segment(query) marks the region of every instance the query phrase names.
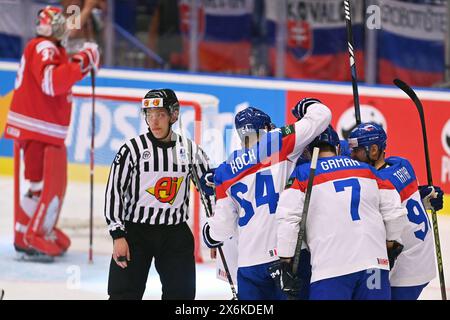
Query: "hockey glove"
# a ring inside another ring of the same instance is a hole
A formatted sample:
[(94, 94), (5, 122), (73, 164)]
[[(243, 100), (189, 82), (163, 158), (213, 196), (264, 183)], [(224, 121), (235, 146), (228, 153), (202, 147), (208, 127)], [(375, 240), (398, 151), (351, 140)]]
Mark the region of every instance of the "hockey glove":
[(286, 261), (281, 259), (274, 262), (270, 265), (268, 269), (269, 273), (272, 278), (281, 289), (284, 292), (292, 296), (298, 296), (301, 286), (300, 280), (296, 275), (292, 273), (292, 263)]
[(210, 227), (208, 223), (206, 223), (204, 224), (202, 232), (204, 241), (208, 248), (217, 248), (222, 246), (223, 244), (223, 242), (214, 240), (210, 235)]
[(99, 64), (100, 56), (98, 49), (98, 45), (92, 42), (84, 43), (83, 49), (72, 57), (72, 59), (80, 64), (81, 74), (82, 72), (83, 76), (90, 72), (92, 69), (96, 72), (98, 68)]
[(315, 98), (305, 98), (301, 100), (292, 108), (291, 112), (297, 120), (298, 120), (302, 119), (306, 113), (309, 106), (315, 103), (321, 103), (321, 101)]
[(436, 211), (441, 210), (443, 207), (443, 192), (440, 187), (436, 186), (419, 186), (419, 190), (422, 201), (423, 204), (426, 210), (430, 210), (433, 209)]
[(201, 188), (206, 195), (210, 196), (214, 196), (214, 187), (215, 189), (214, 178), (215, 168), (213, 168), (204, 173), (200, 180), (200, 182)]
[(394, 240), (395, 241), (387, 241), (388, 244), (393, 244), (390, 246), (388, 246), (387, 250), (390, 267), (391, 271), (394, 266), (396, 260), (403, 250), (404, 246), (398, 242)]

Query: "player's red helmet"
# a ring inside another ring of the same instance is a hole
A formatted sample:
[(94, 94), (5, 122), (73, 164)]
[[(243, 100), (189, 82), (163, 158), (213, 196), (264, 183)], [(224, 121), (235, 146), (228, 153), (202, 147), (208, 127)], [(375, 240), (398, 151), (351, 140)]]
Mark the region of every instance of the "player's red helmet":
[(53, 37), (59, 40), (63, 40), (66, 34), (66, 20), (61, 9), (56, 7), (51, 6), (47, 6), (39, 11), (36, 21), (36, 31), (38, 35), (46, 37)]

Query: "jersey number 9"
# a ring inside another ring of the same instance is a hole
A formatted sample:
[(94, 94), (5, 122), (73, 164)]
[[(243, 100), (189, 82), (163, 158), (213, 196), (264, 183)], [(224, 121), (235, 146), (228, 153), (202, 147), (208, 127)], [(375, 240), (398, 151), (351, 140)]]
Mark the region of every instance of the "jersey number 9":
[(414, 232), (416, 238), (421, 239), (423, 242), (428, 232), (430, 223), (427, 217), (427, 215), (423, 208), (419, 203), (419, 202), (413, 199), (409, 199), (406, 204), (407, 212), (408, 212), (407, 216), (409, 221), (418, 225), (424, 223), (424, 230), (418, 230)]

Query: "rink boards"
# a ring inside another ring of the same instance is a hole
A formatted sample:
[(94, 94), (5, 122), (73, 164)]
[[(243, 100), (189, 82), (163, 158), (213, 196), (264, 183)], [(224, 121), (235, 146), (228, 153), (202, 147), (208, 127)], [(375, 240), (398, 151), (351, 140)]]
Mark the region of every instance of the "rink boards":
[[(139, 108), (139, 96), (152, 88), (170, 87), (178, 93), (187, 95), (191, 100), (199, 100), (202, 107), (202, 122), (195, 123), (195, 111), (188, 107), (182, 109), (182, 115), (189, 136), (194, 137), (194, 128), (201, 128), (201, 144), (211, 157), (211, 161), (215, 166), (225, 159), (226, 155), (239, 145), (233, 129), (233, 117), (236, 112), (248, 106), (255, 106), (269, 113), (277, 127), (294, 121), (289, 111), (298, 99), (308, 96), (315, 96), (334, 111), (332, 123), (342, 138), (346, 136), (354, 124), (353, 99), (351, 85), (347, 83), (331, 83), (306, 81), (276, 80), (264, 78), (221, 76), (166, 72), (153, 72), (141, 70), (101, 69), (97, 81), (96, 120), (96, 148), (95, 157), (97, 182), (105, 183), (111, 161), (121, 144), (127, 139), (146, 130)], [(378, 122), (384, 126), (388, 135), (387, 156), (393, 155), (406, 157), (411, 161), (421, 184), (426, 184), (426, 171), (420, 122), (415, 106), (402, 91), (393, 86), (364, 86), (359, 86), (362, 120)], [(440, 184), (446, 193), (450, 195), (450, 90), (417, 89), (416, 91), (424, 106), (434, 184)], [(74, 103), (71, 128), (66, 142), (70, 161), (69, 180), (74, 181), (89, 181), (90, 122), (93, 103), (88, 96), (90, 92), (90, 78), (86, 78), (74, 88)], [(0, 105), (0, 127), (3, 127), (17, 68), (17, 62), (0, 62)], [(12, 175), (12, 142), (2, 138), (0, 142), (0, 175)], [(448, 204), (445, 211), (450, 212)]]

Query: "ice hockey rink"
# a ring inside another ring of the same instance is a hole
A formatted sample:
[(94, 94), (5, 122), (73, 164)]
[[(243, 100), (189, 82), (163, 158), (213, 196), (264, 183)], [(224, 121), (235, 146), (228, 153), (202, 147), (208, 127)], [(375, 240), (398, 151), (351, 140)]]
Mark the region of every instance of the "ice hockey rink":
[[(107, 299), (107, 284), (109, 264), (112, 250), (112, 242), (107, 232), (106, 225), (101, 224), (103, 204), (103, 188), (100, 184), (95, 186), (95, 214), (96, 226), (94, 230), (94, 256), (92, 265), (88, 263), (89, 229), (82, 224), (89, 219), (89, 185), (84, 183), (69, 183), (61, 216), (60, 223), (70, 225), (67, 221), (81, 225), (77, 227), (68, 227), (63, 229), (71, 236), (72, 246), (64, 256), (56, 259), (53, 263), (42, 263), (19, 261), (13, 247), (13, 181), (11, 177), (0, 176), (0, 243), (0, 288), (5, 290), (5, 299), (50, 299), (55, 300), (103, 299)], [(230, 288), (228, 284), (216, 278), (215, 262), (197, 263), (197, 290), (196, 299), (207, 300), (228, 300), (232, 297)], [(447, 295), (450, 295), (450, 215), (438, 216), (445, 274), (447, 281)], [(152, 265), (147, 285), (144, 299), (160, 299), (161, 293), (161, 288), (158, 275)], [(424, 290), (420, 299), (440, 299), (440, 285), (437, 277)]]
[[(0, 288), (5, 290), (5, 299), (49, 299), (54, 300), (65, 299), (107, 299), (107, 285), (109, 266), (112, 250), (112, 240), (108, 234), (106, 224), (102, 222), (104, 189), (102, 185), (95, 185), (95, 222), (93, 246), (94, 255), (92, 264), (88, 264), (89, 230), (85, 225), (89, 220), (89, 184), (81, 183), (69, 183), (60, 219), (61, 225), (71, 225), (63, 228), (71, 238), (73, 244), (63, 257), (57, 258), (53, 263), (42, 263), (23, 261), (19, 261), (13, 246), (13, 181), (11, 177), (0, 176), (0, 242)], [(215, 262), (197, 263), (197, 290), (196, 299), (222, 299), (229, 300), (232, 296), (230, 287), (226, 282), (216, 279)], [(161, 299), (161, 287), (158, 275), (153, 265), (149, 275), (144, 299)]]

